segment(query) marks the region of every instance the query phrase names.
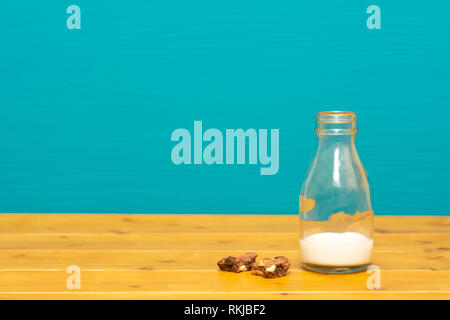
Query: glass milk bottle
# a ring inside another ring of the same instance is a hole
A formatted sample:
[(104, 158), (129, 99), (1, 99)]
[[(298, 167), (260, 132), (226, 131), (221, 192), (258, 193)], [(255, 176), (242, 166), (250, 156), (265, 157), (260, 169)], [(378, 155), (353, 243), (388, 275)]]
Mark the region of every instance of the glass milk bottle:
[(373, 242), (373, 214), (370, 198), (369, 188), (365, 172), (357, 153), (355, 145), (355, 135), (357, 130), (355, 113), (346, 111), (319, 112), (316, 116), (316, 132), (319, 141), (317, 151), (303, 184), (299, 199), (300, 227), (300, 248), (303, 267), (312, 271), (327, 273), (346, 273), (362, 271), (366, 269), (371, 261)]

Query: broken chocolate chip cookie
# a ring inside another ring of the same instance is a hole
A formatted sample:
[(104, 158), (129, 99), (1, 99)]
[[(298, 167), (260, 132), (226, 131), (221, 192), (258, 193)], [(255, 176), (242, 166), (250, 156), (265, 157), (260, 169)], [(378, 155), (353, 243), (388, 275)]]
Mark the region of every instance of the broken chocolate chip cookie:
[(259, 275), (266, 278), (273, 278), (282, 277), (286, 275), (290, 265), (289, 259), (283, 256), (278, 256), (274, 258), (265, 258), (257, 262), (253, 263), (251, 273), (255, 275)]
[(236, 258), (236, 257), (229, 256), (218, 261), (217, 264), (218, 265), (220, 270), (225, 271), (235, 272), (237, 273), (251, 270), (251, 268), (256, 258), (256, 253), (250, 252)]

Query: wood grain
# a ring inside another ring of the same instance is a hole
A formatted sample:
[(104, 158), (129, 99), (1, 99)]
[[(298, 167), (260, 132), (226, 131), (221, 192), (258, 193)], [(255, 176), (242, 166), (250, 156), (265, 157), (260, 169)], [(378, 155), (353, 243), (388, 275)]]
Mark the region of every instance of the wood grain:
[[(189, 232), (201, 233), (216, 232), (298, 232), (298, 216), (294, 215), (181, 215), (112, 214), (105, 216), (105, 214), (0, 214), (0, 233), (109, 233), (140, 233), (161, 232), (168, 233)], [(379, 233), (420, 233), (424, 232), (443, 233), (450, 233), (450, 217), (443, 217), (431, 216), (427, 217), (413, 216), (404, 217), (400, 216), (377, 216), (375, 230)]]
[[(369, 290), (366, 284), (369, 274), (333, 275), (316, 274), (301, 269), (298, 249), (297, 220), (296, 216), (160, 215), (0, 215), (0, 298), (5, 299), (229, 299), (450, 299), (450, 217), (375, 217), (375, 246), (373, 263), (381, 268), (382, 290)], [(261, 256), (285, 255), (291, 259), (292, 265), (289, 276), (278, 279), (265, 279), (245, 273), (235, 274), (217, 271), (216, 261), (227, 255), (239, 254), (247, 250), (254, 250)], [(80, 290), (66, 289), (67, 265), (80, 265), (82, 286)]]

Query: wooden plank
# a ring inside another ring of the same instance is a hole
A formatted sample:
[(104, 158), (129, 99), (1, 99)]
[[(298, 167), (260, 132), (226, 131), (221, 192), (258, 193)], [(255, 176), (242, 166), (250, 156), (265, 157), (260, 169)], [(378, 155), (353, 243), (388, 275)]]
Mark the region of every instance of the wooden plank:
[(426, 232), (435, 233), (450, 233), (450, 217), (426, 216), (375, 216), (374, 223), (376, 233), (428, 233)]
[[(274, 279), (266, 279), (252, 275), (248, 272), (238, 274), (218, 271), (206, 272), (185, 271), (181, 272), (159, 271), (153, 270), (120, 272), (122, 271), (85, 271), (81, 270), (81, 288), (78, 292), (145, 292), (149, 294), (187, 294), (192, 293), (215, 294), (240, 293), (244, 294), (313, 292), (335, 293), (344, 292), (378, 292), (367, 288), (368, 273), (363, 272), (355, 274), (339, 275), (319, 274), (301, 270), (291, 271), (286, 277)], [(415, 271), (381, 271), (381, 291), (393, 292), (416, 293), (427, 292), (450, 293), (450, 282), (441, 280), (450, 278), (450, 270), (429, 272)], [(46, 272), (34, 271), (13, 271), (9, 272), (1, 271), (0, 276), (0, 294), (27, 292), (67, 292), (66, 281), (69, 275), (62, 271), (50, 271)]]
[[(300, 266), (296, 216), (233, 216), (191, 215), (181, 216), (167, 215), (0, 215), (0, 298), (11, 299), (23, 298), (94, 299), (335, 299), (428, 299), (450, 299), (450, 219), (441, 217), (376, 217), (374, 258), (373, 262), (382, 269), (382, 290), (368, 290), (365, 284), (369, 275), (365, 273), (346, 275), (324, 275), (304, 271)], [(261, 256), (285, 255), (291, 259), (292, 267), (289, 276), (278, 279), (265, 279), (245, 273), (239, 274), (218, 272), (215, 262), (223, 256), (240, 254), (245, 251), (256, 251)], [(80, 265), (82, 272), (82, 291), (71, 291), (66, 288), (66, 267), (73, 264)]]
[[(230, 232), (298, 232), (298, 216), (278, 215), (152, 215), (134, 215), (114, 214), (110, 215), (96, 214), (0, 214), (0, 233), (129, 233), (170, 233), (187, 232), (204, 233), (219, 232), (223, 233)], [(375, 216), (375, 231), (381, 233), (450, 233), (450, 217), (425, 216), (421, 217)]]
[[(0, 234), (0, 249), (81, 249), (85, 250), (100, 249), (108, 250), (115, 249), (140, 250), (231, 250), (247, 251), (268, 250), (298, 250), (298, 233), (250, 233), (136, 233), (125, 234), (115, 233), (65, 233), (61, 234), (49, 233)], [(450, 249), (450, 234), (442, 233), (391, 233), (386, 234), (374, 234), (375, 250), (404, 252), (409, 251), (431, 250), (435, 248), (440, 248), (444, 251)]]
[(373, 290), (365, 292), (363, 291), (351, 292), (347, 291), (335, 292), (313, 291), (295, 291), (274, 293), (270, 292), (247, 293), (225, 292), (220, 292), (212, 294), (206, 294), (202, 292), (170, 292), (168, 293), (116, 291), (100, 292), (72, 292), (66, 291), (51, 293), (53, 292), (28, 292), (0, 293), (0, 299), (15, 300), (25, 300), (29, 299), (48, 300), (117, 300), (123, 300), (127, 299), (138, 300), (162, 300), (166, 299), (175, 300), (226, 300), (230, 299), (241, 300), (341, 300), (345, 299), (358, 300), (395, 300), (399, 299), (404, 300), (450, 300), (450, 293), (446, 292), (418, 291), (407, 292), (397, 291), (383, 291)]
[[(145, 270), (202, 270), (213, 271), (217, 269), (216, 263), (222, 256), (242, 254), (239, 250), (227, 251), (216, 250), (206, 251), (182, 250), (159, 251), (143, 250), (132, 251), (126, 250), (61, 250), (0, 250), (0, 272), (6, 270), (56, 270), (63, 271), (70, 265), (75, 264), (87, 270), (124, 271), (122, 272)], [(450, 270), (450, 250), (444, 251), (436, 249), (428, 251), (421, 251), (391, 252), (375, 251), (373, 263), (377, 265), (383, 270)], [(258, 250), (259, 257), (271, 257), (279, 255), (283, 255), (289, 258), (292, 264), (291, 270), (300, 270), (300, 256), (298, 250)]]

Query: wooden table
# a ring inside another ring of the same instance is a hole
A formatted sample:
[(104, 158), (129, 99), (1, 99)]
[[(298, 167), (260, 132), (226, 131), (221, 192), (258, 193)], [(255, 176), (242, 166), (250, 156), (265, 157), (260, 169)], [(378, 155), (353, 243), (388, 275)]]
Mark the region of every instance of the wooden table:
[[(376, 217), (374, 263), (381, 268), (381, 290), (367, 289), (368, 272), (345, 275), (329, 275), (312, 273), (301, 269), (298, 249), (297, 216), (250, 215), (83, 215), (4, 214), (0, 216), (0, 298), (7, 299), (166, 299), (409, 299), (450, 299), (450, 217)], [(240, 254), (247, 251), (256, 251), (260, 257), (284, 255), (293, 260), (289, 276), (277, 279), (266, 279), (246, 273), (237, 274), (217, 271), (216, 262), (223, 256)], [(80, 266), (81, 289), (68, 289), (66, 282), (69, 275), (66, 268), (71, 265)]]

